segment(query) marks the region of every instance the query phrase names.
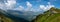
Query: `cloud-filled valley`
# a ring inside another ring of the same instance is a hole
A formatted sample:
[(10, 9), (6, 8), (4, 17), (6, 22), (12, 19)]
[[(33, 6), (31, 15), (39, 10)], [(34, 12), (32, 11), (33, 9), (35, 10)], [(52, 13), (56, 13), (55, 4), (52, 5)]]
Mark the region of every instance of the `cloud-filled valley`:
[[(39, 0), (33, 1), (35, 0), (31, 1), (33, 0), (26, 1), (28, 0), (24, 1), (26, 0), (17, 0), (19, 1), (15, 0), (0, 0), (0, 9), (4, 10), (11, 14), (15, 16), (21, 17), (29, 20), (29, 21), (35, 18), (36, 18), (37, 15), (44, 12), (45, 11), (49, 10), (51, 7), (58, 7), (56, 5), (52, 4), (52, 1), (48, 0), (50, 1)], [(55, 1), (57, 0), (52, 0)], [(22, 3), (22, 1), (23, 1), (23, 2)], [(43, 1), (45, 2), (42, 2)], [(34, 2), (34, 3), (33, 4), (33, 2)], [(41, 2), (41, 3), (40, 4), (40, 2)], [(39, 4), (38, 5), (38, 3), (39, 3)], [(45, 4), (44, 5), (44, 3), (45, 3)], [(16, 14), (17, 14), (17, 15), (16, 16)]]

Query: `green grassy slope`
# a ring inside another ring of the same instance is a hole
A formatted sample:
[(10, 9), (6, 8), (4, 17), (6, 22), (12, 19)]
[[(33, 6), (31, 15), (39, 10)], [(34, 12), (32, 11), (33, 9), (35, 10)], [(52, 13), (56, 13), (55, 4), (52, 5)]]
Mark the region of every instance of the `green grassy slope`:
[[(60, 9), (51, 8), (51, 9), (47, 11), (42, 14), (38, 15), (36, 19), (32, 21), (35, 22), (60, 22)], [(58, 13), (51, 13), (50, 10), (57, 12)]]

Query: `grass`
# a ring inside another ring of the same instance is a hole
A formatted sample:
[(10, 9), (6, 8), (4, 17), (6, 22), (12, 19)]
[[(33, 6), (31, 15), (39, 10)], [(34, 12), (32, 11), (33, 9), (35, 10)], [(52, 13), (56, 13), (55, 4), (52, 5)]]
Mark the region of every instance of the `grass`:
[(60, 14), (55, 14), (50, 16), (44, 15), (41, 17), (41, 16), (37, 18), (38, 19), (34, 21), (37, 22), (60, 22)]
[(2, 15), (0, 15), (0, 21), (3, 22), (13, 22), (13, 20), (9, 18)]
[(53, 8), (51, 8), (50, 10), (58, 12), (59, 13), (54, 13), (52, 14), (49, 10), (45, 12), (43, 13), (45, 14), (41, 14), (38, 16), (37, 17), (34, 21), (35, 22), (60, 22), (60, 9), (55, 8), (57, 9)]

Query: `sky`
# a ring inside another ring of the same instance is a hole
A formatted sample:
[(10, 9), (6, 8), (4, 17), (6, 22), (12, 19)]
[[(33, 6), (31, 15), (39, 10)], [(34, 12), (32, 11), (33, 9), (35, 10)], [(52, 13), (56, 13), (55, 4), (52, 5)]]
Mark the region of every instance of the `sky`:
[(30, 11), (37, 12), (42, 11), (46, 11), (50, 9), (52, 7), (60, 8), (60, 0), (0, 0), (0, 9), (7, 10), (13, 10), (26, 11)]

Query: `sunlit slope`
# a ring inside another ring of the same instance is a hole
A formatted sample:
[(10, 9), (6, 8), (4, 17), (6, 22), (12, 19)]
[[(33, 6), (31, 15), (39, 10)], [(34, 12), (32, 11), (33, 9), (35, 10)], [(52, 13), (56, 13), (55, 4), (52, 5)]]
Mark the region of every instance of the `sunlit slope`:
[(13, 20), (1, 14), (0, 15), (0, 22), (13, 22)]
[(52, 8), (51, 9), (47, 11), (42, 14), (38, 15), (36, 19), (32, 21), (35, 22), (60, 22), (60, 9)]

